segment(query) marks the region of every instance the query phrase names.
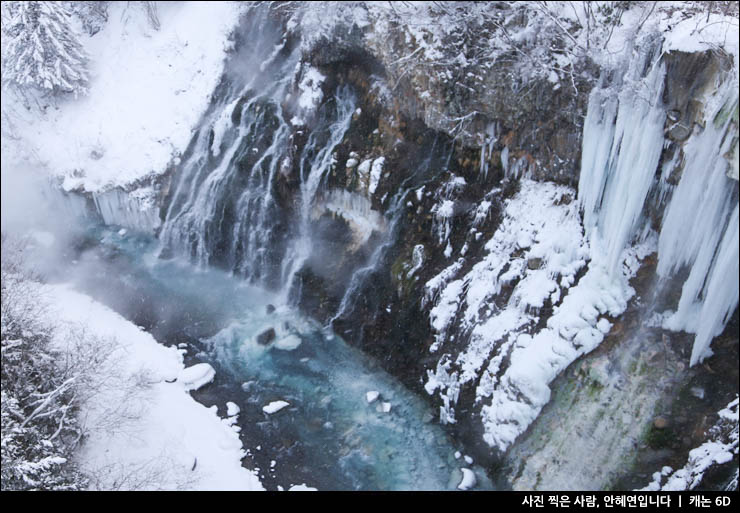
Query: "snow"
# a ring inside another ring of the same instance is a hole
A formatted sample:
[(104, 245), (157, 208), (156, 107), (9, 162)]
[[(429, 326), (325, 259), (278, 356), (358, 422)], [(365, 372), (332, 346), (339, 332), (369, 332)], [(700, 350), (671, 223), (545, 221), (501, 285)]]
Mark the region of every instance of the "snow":
[(369, 184), (368, 191), (371, 195), (374, 195), (380, 180), (384, 166), (385, 162), (385, 157), (379, 157), (372, 162), (372, 166), (370, 172), (370, 180)]
[(309, 486), (304, 483), (305, 484), (295, 485), (291, 485), (288, 490), (289, 491), (317, 491), (317, 489)]
[(708, 17), (706, 12), (698, 12), (684, 19), (683, 13), (676, 11), (671, 18), (666, 17), (661, 20), (661, 30), (665, 36), (663, 47), (664, 51), (701, 52), (721, 48), (726, 52), (734, 56), (738, 56), (738, 30), (737, 19), (717, 13), (711, 13)]
[(191, 132), (205, 110), (221, 74), (229, 43), (227, 37), (239, 18), (240, 5), (229, 2), (170, 2), (158, 5), (162, 29), (155, 31), (149, 27), (143, 10), (129, 8), (126, 3), (110, 3), (109, 20), (98, 34), (81, 40), (91, 58), (89, 95), (61, 102), (58, 108), (48, 108), (44, 115), (27, 114), (18, 119), (17, 129), (27, 154), (32, 155), (53, 174), (64, 176), (64, 190), (81, 189), (98, 192), (116, 185), (126, 185), (146, 176), (165, 172), (174, 155), (183, 153), (191, 137)]
[(299, 111), (304, 117), (313, 113), (320, 103), (323, 98), (323, 94), (321, 86), (326, 77), (319, 72), (316, 68), (308, 66), (303, 69), (302, 77), (298, 85), (300, 93), (297, 101), (298, 105)]
[(226, 403), (227, 411), (227, 416), (231, 417), (239, 414), (241, 410), (239, 406), (235, 403), (230, 401)]
[[(237, 433), (226, 420), (219, 419), (214, 408), (207, 408), (191, 398), (182, 382), (173, 380), (185, 371), (181, 355), (176, 348), (160, 345), (152, 336), (104, 306), (64, 285), (48, 285), (43, 287), (50, 302), (50, 318), (56, 324), (74, 332), (80, 325), (101, 344), (108, 340), (113, 351), (110, 360), (102, 363), (99, 372), (105, 379), (95, 395), (81, 405), (80, 419), (84, 419), (87, 433), (79, 453), (78, 463), (90, 474), (96, 476), (98, 488), (151, 489), (242, 490), (258, 490), (263, 489), (255, 473), (242, 467), (241, 460), (245, 454)], [(62, 336), (57, 343), (63, 348), (72, 339)]]
[(471, 470), (467, 468), (460, 468), (463, 475), (462, 479), (457, 488), (461, 490), (468, 490), (473, 488), (476, 484), (476, 478), (475, 473)]
[(277, 400), (269, 403), (262, 408), (265, 413), (270, 415), (276, 413), (289, 405), (289, 403), (285, 401), (281, 400)]
[[(593, 350), (603, 339), (610, 326), (605, 316), (619, 316), (626, 308), (628, 299), (635, 293), (627, 283), (638, 266), (618, 266), (616, 277), (607, 270), (604, 253), (599, 246), (592, 248), (585, 237), (576, 202), (565, 205), (558, 199), (573, 192), (567, 187), (522, 179), (519, 194), (506, 202), (503, 220), (485, 247), (487, 254), (463, 277), (454, 279), (459, 270), (459, 263), (454, 264), (426, 283), (425, 299), (435, 303), (430, 312), (430, 323), (435, 336), (432, 352), (462, 344), (454, 357), (442, 351), (435, 367), (427, 371), (426, 391), (431, 394), (438, 393), (443, 402), (440, 420), (444, 423), (456, 422), (454, 408), (462, 385), (479, 380), (475, 401), (480, 403), (485, 442), (505, 451), (537, 416), (550, 397), (549, 383), (578, 357)], [(654, 237), (643, 245), (620, 253), (620, 262), (639, 261), (655, 243)], [(532, 331), (539, 320), (538, 311), (549, 301), (553, 306), (553, 313), (542, 330)], [(513, 289), (508, 303), (494, 304), (493, 299), (501, 293), (504, 284)], [(590, 262), (578, 284), (574, 285), (576, 274)], [(453, 341), (449, 334), (453, 324), (461, 342)], [(534, 259), (541, 260), (537, 266), (528, 265)]]
[(186, 390), (196, 390), (213, 381), (215, 375), (215, 371), (211, 365), (207, 363), (200, 363), (184, 369), (179, 373), (178, 380), (183, 385)]
[(291, 334), (280, 338), (273, 344), (275, 348), (286, 351), (290, 351), (294, 350), (298, 348), (302, 342), (302, 340), (299, 336), (294, 334)]

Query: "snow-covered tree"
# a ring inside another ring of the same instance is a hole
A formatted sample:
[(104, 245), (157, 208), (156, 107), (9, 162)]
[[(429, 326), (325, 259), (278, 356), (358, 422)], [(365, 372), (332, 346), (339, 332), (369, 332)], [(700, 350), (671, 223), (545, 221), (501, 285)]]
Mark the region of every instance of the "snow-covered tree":
[(51, 334), (42, 321), (43, 305), (29, 274), (23, 267), (23, 246), (2, 236), (2, 269), (0, 283), (0, 339), (2, 364), (0, 374), (0, 419), (2, 428), (0, 438), (0, 490), (76, 490), (85, 486), (86, 480), (70, 460), (81, 433), (75, 413), (77, 389), (75, 374), (51, 347)]
[(22, 89), (32, 88), (51, 93), (72, 93), (76, 96), (87, 92), (88, 74), (87, 70), (88, 58), (79, 40), (79, 35), (72, 24), (69, 12), (64, 2), (43, 1), (9, 2), (3, 17), (3, 39), (7, 38), (3, 59), (2, 80), (5, 86), (15, 86)]
[(100, 0), (94, 1), (82, 1), (78, 0), (76, 1), (67, 2), (70, 11), (80, 19), (83, 28), (91, 37), (99, 32), (108, 20), (108, 12), (109, 2)]

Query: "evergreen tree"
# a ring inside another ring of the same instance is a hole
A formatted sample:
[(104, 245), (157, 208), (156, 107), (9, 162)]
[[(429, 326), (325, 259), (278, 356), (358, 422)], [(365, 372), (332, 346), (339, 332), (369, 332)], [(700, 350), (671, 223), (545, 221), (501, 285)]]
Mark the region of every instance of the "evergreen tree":
[(10, 85), (22, 88), (33, 88), (51, 93), (72, 93), (76, 96), (87, 92), (88, 75), (87, 71), (88, 59), (79, 41), (79, 36), (73, 27), (69, 12), (63, 2), (41, 1), (30, 1), (26, 2), (14, 2), (8, 6), (3, 21), (3, 36), (8, 38), (5, 55), (3, 61), (2, 80), (6, 87)]

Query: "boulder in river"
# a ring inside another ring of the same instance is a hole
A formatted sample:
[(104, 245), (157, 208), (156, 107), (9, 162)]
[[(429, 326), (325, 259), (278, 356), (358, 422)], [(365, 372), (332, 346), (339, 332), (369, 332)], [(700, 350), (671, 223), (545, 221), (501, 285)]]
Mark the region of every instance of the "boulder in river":
[(256, 339), (259, 345), (266, 345), (273, 341), (276, 337), (276, 334), (274, 328), (269, 328), (258, 335)]

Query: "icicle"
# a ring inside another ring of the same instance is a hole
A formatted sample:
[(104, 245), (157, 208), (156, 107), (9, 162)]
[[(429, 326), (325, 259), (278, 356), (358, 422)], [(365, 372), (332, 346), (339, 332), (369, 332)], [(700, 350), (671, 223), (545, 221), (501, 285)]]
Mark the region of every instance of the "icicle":
[(659, 205), (666, 204), (659, 240), (657, 273), (664, 278), (674, 275), (681, 267), (689, 269), (677, 310), (664, 324), (666, 328), (697, 333), (691, 360), (692, 366), (708, 355), (711, 338), (720, 333), (738, 303), (737, 183), (731, 179), (732, 151), (737, 129), (730, 117), (737, 100), (736, 81), (728, 79), (708, 101), (706, 129), (693, 135), (683, 147), (683, 170), (678, 185), (672, 186), (667, 179), (681, 163), (681, 150), (677, 149), (671, 159), (662, 166), (659, 180), (655, 184), (655, 175), (661, 154), (668, 144), (663, 135), (665, 112), (660, 104), (665, 72), (664, 65), (656, 60), (645, 79), (638, 76), (650, 56), (649, 50), (632, 62), (617, 100), (609, 89), (599, 88), (591, 93), (584, 130), (581, 175), (579, 185), (579, 202), (584, 214), (584, 223), (592, 245), (592, 257), (595, 263), (602, 262), (613, 276), (618, 272), (623, 250), (630, 244), (646, 238), (651, 231), (642, 214), (649, 191), (656, 186), (654, 198)]
[(114, 189), (105, 192), (93, 194), (94, 203), (104, 222), (108, 225), (117, 225), (143, 232), (152, 233), (160, 226), (159, 210), (154, 200), (154, 192), (149, 188), (128, 192), (118, 189)]
[(658, 274), (665, 279), (683, 267), (690, 268), (689, 275), (683, 286), (677, 310), (664, 324), (666, 328), (697, 333), (691, 359), (692, 366), (710, 354), (709, 347), (712, 338), (721, 332), (738, 303), (738, 217), (737, 182), (727, 176), (728, 161), (725, 157), (736, 136), (731, 120), (726, 120), (719, 126), (721, 107), (732, 103), (736, 85), (729, 81), (708, 102), (716, 107), (709, 113), (706, 128), (691, 138), (685, 146), (685, 163), (680, 182), (675, 188), (665, 212), (659, 242)]
[(485, 180), (487, 177), (489, 166), (489, 160), (492, 154), (494, 144), (497, 142), (496, 127), (494, 123), (489, 123), (486, 129), (481, 147), (480, 173)]
[(584, 134), (579, 200), (584, 212), (584, 224), (593, 244), (602, 245), (606, 267), (613, 275), (619, 270), (621, 254), (636, 232), (641, 231), (641, 215), (644, 203), (650, 189), (663, 147), (663, 131), (665, 112), (660, 103), (665, 73), (665, 64), (655, 61), (646, 78), (641, 79), (639, 74), (652, 55), (649, 50), (642, 52), (639, 59), (634, 59), (628, 71), (628, 86), (622, 88), (617, 101), (608, 98), (609, 90), (596, 90), (591, 94)]
[(710, 355), (709, 346), (712, 339), (721, 333), (738, 304), (739, 298), (738, 283), (740, 279), (740, 266), (738, 256), (738, 247), (740, 243), (739, 232), (739, 208), (736, 204), (717, 254), (711, 271), (708, 278), (708, 284), (699, 317), (699, 325), (692, 351), (690, 364), (694, 365)]

